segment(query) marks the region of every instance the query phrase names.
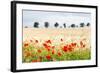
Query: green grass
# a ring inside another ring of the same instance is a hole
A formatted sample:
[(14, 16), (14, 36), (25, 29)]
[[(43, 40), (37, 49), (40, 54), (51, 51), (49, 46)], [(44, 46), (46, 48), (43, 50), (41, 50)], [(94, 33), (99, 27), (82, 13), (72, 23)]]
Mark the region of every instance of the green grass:
[[(60, 50), (61, 53), (61, 56), (58, 56), (58, 54), (57, 54), (58, 50), (56, 49), (56, 53), (55, 54), (52, 54), (52, 52), (51, 51), (48, 51), (44, 49), (43, 48), (41, 49), (43, 51), (40, 53), (37, 52), (38, 48), (35, 48), (31, 46), (27, 48), (23, 48), (23, 53), (24, 51), (27, 51), (31, 53), (31, 56), (27, 56), (28, 57), (24, 56), (25, 54), (23, 54), (23, 62), (26, 62), (29, 63), (32, 62), (32, 60), (39, 60), (39, 62), (49, 62), (50, 61), (88, 60), (91, 59), (91, 53), (89, 49), (84, 49), (84, 48), (76, 51), (72, 51), (72, 52), (64, 52), (64, 51)], [(48, 55), (49, 54), (51, 56), (51, 59), (49, 60), (46, 58), (46, 55)], [(39, 59), (40, 59), (41, 56), (42, 58), (41, 61)], [(84, 49), (84, 50), (83, 49)]]

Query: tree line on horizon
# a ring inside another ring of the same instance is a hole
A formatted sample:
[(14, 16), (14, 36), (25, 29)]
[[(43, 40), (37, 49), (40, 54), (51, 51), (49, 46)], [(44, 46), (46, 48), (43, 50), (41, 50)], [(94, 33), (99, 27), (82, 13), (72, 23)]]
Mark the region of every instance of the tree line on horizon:
[[(66, 23), (62, 24), (62, 26), (59, 26), (59, 23), (58, 22), (55, 22), (54, 26), (55, 28), (67, 28), (68, 27), (68, 28), (85, 27), (86, 26), (89, 27), (90, 26), (90, 23), (89, 22), (86, 24), (83, 22), (80, 23), (79, 26), (75, 24), (72, 24), (70, 26), (66, 26)], [(34, 22), (33, 26), (34, 28), (39, 28), (40, 23), (39, 22)], [(45, 28), (49, 28), (50, 24), (49, 22), (44, 22), (44, 26)], [(28, 28), (28, 26), (25, 26), (25, 28)], [(63, 26), (63, 27), (62, 27)]]

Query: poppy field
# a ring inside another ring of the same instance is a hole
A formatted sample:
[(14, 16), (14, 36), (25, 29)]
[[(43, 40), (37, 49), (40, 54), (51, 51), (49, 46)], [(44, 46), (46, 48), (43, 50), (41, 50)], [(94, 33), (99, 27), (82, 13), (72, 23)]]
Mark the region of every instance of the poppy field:
[(27, 28), (23, 28), (23, 39), (22, 44), (23, 42), (22, 51), (23, 49), (22, 58), (24, 59), (22, 59), (24, 63), (44, 62), (55, 61), (61, 61), (78, 60), (87, 60), (91, 59), (91, 47), (90, 43), (91, 45), (90, 36), (90, 28), (77, 28), (71, 29), (73, 28), (65, 29), (41, 29)]

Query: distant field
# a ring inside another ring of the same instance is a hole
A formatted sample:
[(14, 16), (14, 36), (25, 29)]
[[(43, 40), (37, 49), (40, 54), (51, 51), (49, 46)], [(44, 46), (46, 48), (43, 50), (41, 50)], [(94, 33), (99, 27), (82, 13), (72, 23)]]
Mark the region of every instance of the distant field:
[[(90, 34), (91, 36), (90, 30), (91, 32), (90, 28), (77, 28), (71, 29), (73, 28), (67, 29), (42, 29), (38, 28), (40, 29), (30, 28), (23, 28), (23, 41), (30, 39), (32, 39), (36, 38), (41, 40), (52, 39), (53, 39), (57, 37), (58, 38), (65, 38), (63, 39), (72, 38), (70, 39), (74, 38), (72, 39), (76, 38), (75, 39), (79, 38), (80, 39), (85, 38), (89, 40), (90, 40)], [(57, 38), (56, 42), (58, 40)]]
[(83, 28), (76, 28), (60, 29), (45, 29), (37, 28), (39, 29), (31, 28), (23, 28), (23, 62), (39, 62), (54, 61), (71, 60), (86, 60), (91, 58), (91, 37), (90, 39), (91, 35), (91, 29), (89, 27), (85, 27)]

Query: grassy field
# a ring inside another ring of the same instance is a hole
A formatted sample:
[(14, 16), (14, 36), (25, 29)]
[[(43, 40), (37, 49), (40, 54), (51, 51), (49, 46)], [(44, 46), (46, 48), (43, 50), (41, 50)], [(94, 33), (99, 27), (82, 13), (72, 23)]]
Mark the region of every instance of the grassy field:
[(90, 34), (91, 29), (89, 27), (83, 28), (75, 28), (71, 29), (73, 28), (65, 29), (43, 29), (27, 28), (23, 28), (23, 49), (22, 47), (23, 51), (23, 62), (31, 63), (32, 62), (41, 62), (58, 61), (63, 61), (67, 60), (65, 61), (72, 60), (86, 60), (91, 59), (91, 43), (90, 39), (92, 38), (90, 38), (91, 32)]

